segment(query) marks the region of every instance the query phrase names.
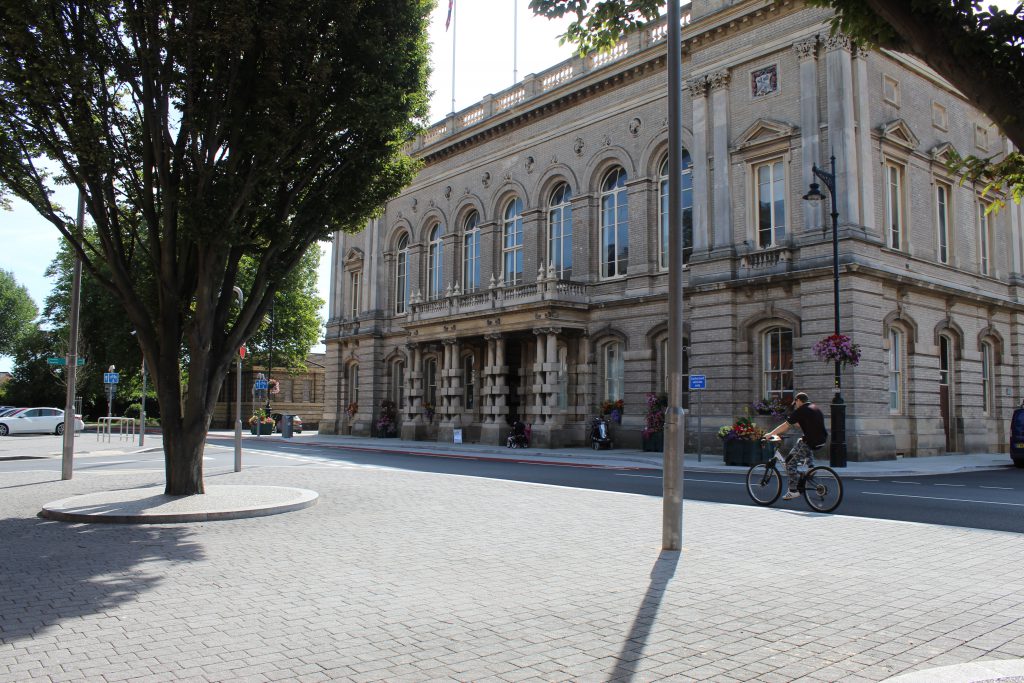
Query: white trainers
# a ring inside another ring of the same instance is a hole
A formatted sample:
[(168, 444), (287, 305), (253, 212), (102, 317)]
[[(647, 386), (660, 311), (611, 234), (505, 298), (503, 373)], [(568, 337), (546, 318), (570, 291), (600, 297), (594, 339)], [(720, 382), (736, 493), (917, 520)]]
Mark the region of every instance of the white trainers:
[(796, 491), (789, 491), (781, 498), (784, 500), (791, 500), (800, 496), (800, 493)]

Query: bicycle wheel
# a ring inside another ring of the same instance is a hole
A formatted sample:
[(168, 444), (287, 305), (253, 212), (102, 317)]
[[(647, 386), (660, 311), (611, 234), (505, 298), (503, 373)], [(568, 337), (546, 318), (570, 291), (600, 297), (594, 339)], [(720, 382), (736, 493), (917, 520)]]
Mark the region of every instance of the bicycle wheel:
[(804, 481), (803, 495), (808, 505), (816, 511), (824, 513), (832, 512), (840, 505), (843, 495), (843, 489), (841, 480), (838, 474), (830, 468), (825, 466), (818, 466), (809, 470)]
[(747, 491), (753, 501), (759, 505), (768, 506), (775, 502), (781, 494), (782, 488), (782, 481), (778, 471), (772, 463), (762, 464), (753, 465), (748, 471), (746, 479), (746, 485)]

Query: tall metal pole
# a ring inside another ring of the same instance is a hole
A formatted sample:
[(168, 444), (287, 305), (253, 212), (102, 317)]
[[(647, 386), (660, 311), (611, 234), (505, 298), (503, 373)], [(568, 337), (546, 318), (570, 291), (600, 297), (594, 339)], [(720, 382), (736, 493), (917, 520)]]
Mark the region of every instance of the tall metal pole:
[[(65, 428), (63, 438), (62, 469), (62, 480), (72, 479), (75, 429), (75, 408), (74, 401), (76, 393), (80, 296), (81, 286), (81, 261), (76, 252), (74, 265), (70, 309), (70, 314), (68, 352), (66, 360), (66, 372), (67, 386), (65, 406)], [(80, 190), (76, 224), (79, 238), (84, 232), (85, 196)]]
[[(240, 352), (236, 361), (236, 412), (234, 451), (234, 471), (239, 472), (242, 468), (242, 366), (242, 360)], [(233, 289), (238, 301), (240, 312), (243, 305), (243, 295), (242, 290), (238, 287), (234, 287)], [(257, 434), (259, 430), (259, 425), (257, 425)]]
[[(846, 431), (845, 422), (846, 406), (841, 394), (841, 379), (840, 364), (837, 360), (834, 364), (834, 386), (835, 392), (831, 407), (831, 420), (830, 465), (834, 467), (847, 467)], [(833, 253), (834, 334), (840, 335), (840, 308), (838, 242), (838, 218), (836, 186), (836, 167), (834, 154), (831, 158), (831, 181), (830, 185)]]
[(142, 395), (140, 413), (140, 422), (141, 422), (139, 438), (139, 445), (141, 448), (144, 444), (144, 439), (146, 427), (146, 406), (147, 384), (147, 376), (145, 359), (143, 355), (142, 364)]
[(271, 302), (271, 330), (268, 368), (267, 377), (268, 381), (266, 401), (266, 411), (269, 415), (271, 408), (271, 399), (270, 382), (272, 378), (273, 366), (273, 355), (275, 343), (274, 337), (276, 324), (275, 315), (275, 296)]
[(668, 89), (669, 245), (668, 263), (669, 267), (668, 320), (669, 333), (667, 366), (669, 378), (669, 405), (666, 417), (666, 432), (663, 471), (663, 550), (682, 550), (682, 516), (685, 440), (684, 415), (682, 405), (683, 305), (683, 253), (681, 180), (682, 170), (682, 113), (681, 14), (678, 0), (669, 0), (667, 10)]

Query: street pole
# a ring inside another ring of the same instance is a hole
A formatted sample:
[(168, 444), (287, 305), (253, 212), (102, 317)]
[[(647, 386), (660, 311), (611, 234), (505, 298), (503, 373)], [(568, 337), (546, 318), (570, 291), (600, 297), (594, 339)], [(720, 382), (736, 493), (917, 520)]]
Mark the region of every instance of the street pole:
[(273, 359), (275, 328), (275, 296), (271, 302), (271, 332), (269, 352), (269, 360), (267, 376), (268, 384), (266, 399), (266, 410), (268, 418), (271, 410), (271, 399), (270, 382), (272, 378)]
[(144, 356), (143, 355), (142, 364), (142, 395), (140, 413), (140, 423), (141, 421), (139, 440), (139, 445), (141, 448), (144, 444), (144, 440), (146, 425), (146, 402), (147, 386), (146, 365)]
[[(75, 430), (75, 408), (74, 401), (76, 393), (78, 346), (79, 315), (82, 268), (81, 261), (76, 252), (74, 264), (70, 308), (70, 324), (66, 372), (65, 428), (63, 438), (62, 467), (62, 480), (72, 479)], [(84, 223), (85, 201), (84, 195), (80, 190), (79, 195), (76, 225), (79, 238), (84, 234)]]
[[(242, 468), (242, 420), (241, 416), (242, 412), (242, 360), (240, 351), (236, 363), (236, 412), (235, 431), (234, 454), (234, 472), (240, 472)], [(240, 313), (243, 306), (243, 294), (241, 289), (237, 286), (232, 289), (237, 297)]]
[[(834, 334), (840, 335), (839, 261), (838, 256), (838, 221), (836, 177), (836, 163), (834, 153), (830, 158), (830, 172), (825, 171), (812, 164), (812, 173), (824, 183), (830, 195), (832, 231)], [(847, 467), (846, 429), (846, 407), (841, 392), (841, 368), (839, 360), (834, 362), (834, 394), (831, 405), (830, 467)], [(809, 193), (802, 198), (806, 200), (819, 200), (823, 198), (816, 183), (812, 182)]]
[(682, 550), (683, 523), (682, 514), (684, 471), (685, 433), (684, 415), (682, 404), (683, 308), (683, 288), (682, 179), (682, 103), (681, 16), (679, 0), (669, 0), (667, 10), (668, 119), (669, 219), (668, 264), (669, 268), (667, 369), (669, 378), (669, 405), (666, 416), (666, 434), (663, 461), (663, 550)]

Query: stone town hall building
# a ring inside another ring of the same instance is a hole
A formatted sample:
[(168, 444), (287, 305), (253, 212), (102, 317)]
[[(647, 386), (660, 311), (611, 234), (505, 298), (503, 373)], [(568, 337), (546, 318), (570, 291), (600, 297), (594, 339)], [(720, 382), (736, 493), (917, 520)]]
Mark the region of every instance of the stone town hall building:
[[(1020, 394), (1024, 327), (1021, 209), (1014, 205), (986, 216), (987, 197), (949, 174), (944, 164), (948, 151), (988, 156), (1010, 149), (1004, 136), (945, 81), (916, 59), (886, 51), (866, 51), (829, 32), (830, 11), (792, 0), (693, 0), (683, 32), (684, 218), (688, 262), (684, 276), (686, 356), (689, 372), (708, 377), (701, 403), (704, 448), (720, 447), (713, 433), (756, 400), (804, 390), (827, 411), (832, 392), (832, 366), (814, 358), (811, 348), (833, 329), (831, 222), (827, 202), (804, 202), (815, 164), (825, 168), (836, 155), (842, 327), (863, 348), (863, 361), (842, 375), (851, 460), (1006, 448), (1006, 421)], [(531, 424), (534, 446), (586, 444), (586, 422), (603, 400), (625, 400), (617, 444), (639, 445), (647, 392), (666, 392), (667, 302), (667, 130), (665, 22), (630, 35), (611, 52), (565, 61), (432, 126), (409, 147), (424, 165), (414, 182), (358, 235), (335, 235), (323, 432), (372, 434), (384, 399), (397, 402), (401, 436), (449, 442), (458, 428), (467, 442), (502, 443), (514, 415)], [(689, 396), (688, 441), (694, 442), (697, 400)]]

